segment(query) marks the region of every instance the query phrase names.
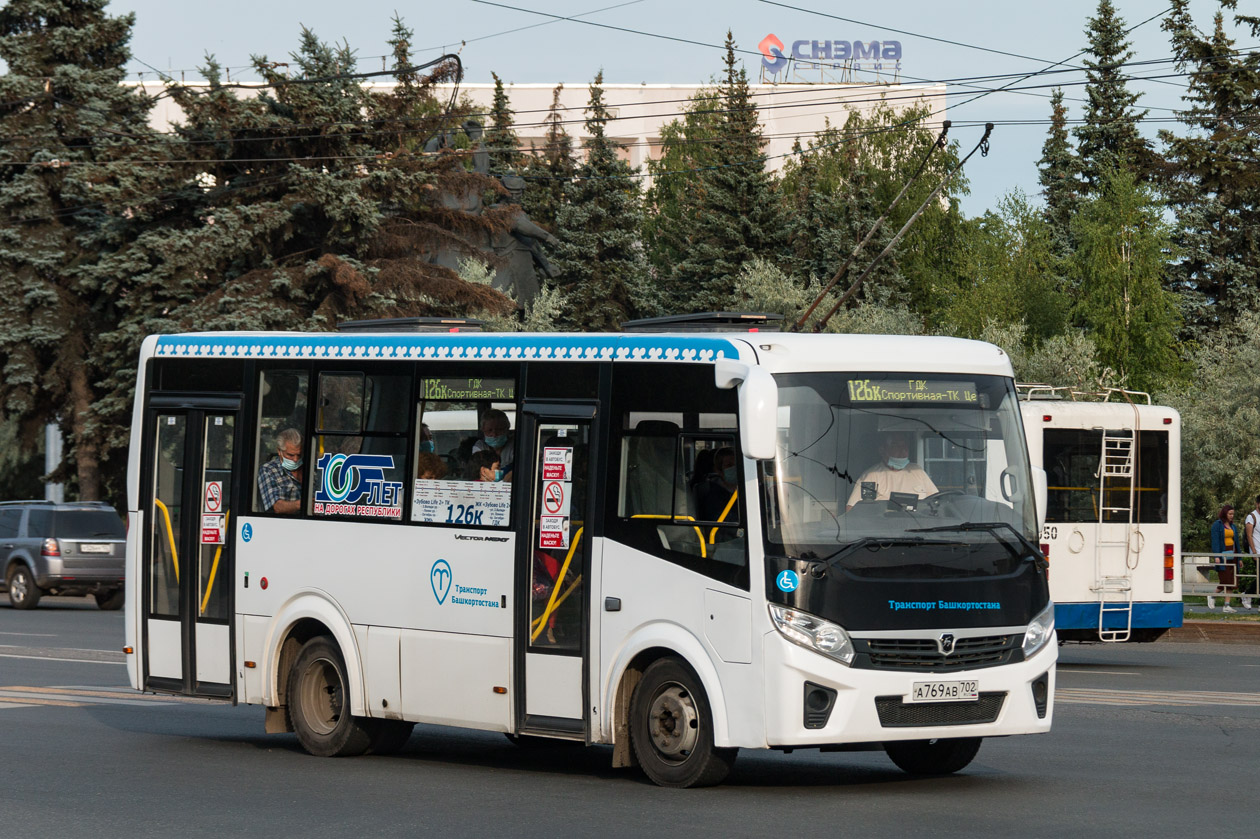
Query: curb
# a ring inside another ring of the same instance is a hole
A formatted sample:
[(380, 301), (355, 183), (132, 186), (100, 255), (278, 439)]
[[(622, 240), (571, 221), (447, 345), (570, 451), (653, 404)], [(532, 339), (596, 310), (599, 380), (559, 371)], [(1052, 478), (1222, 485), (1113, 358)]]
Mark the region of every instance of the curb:
[(1260, 644), (1260, 623), (1220, 621), (1203, 621), (1185, 620), (1182, 627), (1169, 629), (1157, 642), (1188, 643), (1251, 644)]

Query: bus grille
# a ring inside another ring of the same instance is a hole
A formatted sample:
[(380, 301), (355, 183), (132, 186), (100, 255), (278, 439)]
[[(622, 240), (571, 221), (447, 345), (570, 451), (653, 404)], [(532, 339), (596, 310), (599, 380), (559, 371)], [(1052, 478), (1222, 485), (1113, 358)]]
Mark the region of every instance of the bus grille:
[(1003, 692), (981, 692), (977, 701), (969, 702), (905, 703), (902, 696), (880, 696), (875, 699), (878, 716), (882, 727), (921, 727), (991, 723), (996, 720), (1004, 704), (1007, 693)]
[(853, 666), (867, 669), (936, 672), (949, 672), (998, 666), (1013, 662), (1017, 647), (1022, 643), (1022, 635), (997, 635), (958, 638), (950, 655), (941, 655), (934, 639), (914, 638), (890, 639), (882, 638), (854, 639), (857, 655)]

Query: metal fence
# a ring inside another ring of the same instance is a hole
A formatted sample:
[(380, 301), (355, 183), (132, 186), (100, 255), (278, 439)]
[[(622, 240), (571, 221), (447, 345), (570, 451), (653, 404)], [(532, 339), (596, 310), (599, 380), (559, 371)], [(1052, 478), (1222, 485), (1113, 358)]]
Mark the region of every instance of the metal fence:
[(1244, 560), (1232, 566), (1235, 570), (1235, 583), (1224, 591), (1216, 590), (1222, 587), (1219, 574), (1225, 564), (1223, 555), (1214, 553), (1182, 553), (1182, 585), (1183, 595), (1207, 595), (1223, 598), (1225, 604), (1243, 597), (1256, 598), (1260, 579), (1257, 569), (1259, 554), (1236, 554), (1226, 555), (1231, 559)]

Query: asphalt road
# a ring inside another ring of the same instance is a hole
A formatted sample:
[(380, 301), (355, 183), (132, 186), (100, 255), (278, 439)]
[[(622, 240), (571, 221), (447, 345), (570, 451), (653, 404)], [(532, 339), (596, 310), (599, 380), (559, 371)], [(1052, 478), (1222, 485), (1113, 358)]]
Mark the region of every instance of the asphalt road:
[(420, 726), (401, 755), (337, 760), (309, 758), (290, 735), (263, 735), (261, 709), (139, 695), (128, 690), (121, 662), (122, 614), (98, 612), (88, 599), (50, 598), (32, 613), (0, 608), (0, 837), (441, 836), (828, 836), (869, 837), (1254, 836), (1260, 761), (1260, 645), (1171, 644), (1062, 647), (1054, 731), (1050, 735), (986, 741), (974, 763), (959, 775), (937, 779), (910, 779), (879, 753), (742, 753), (730, 780), (715, 789), (676, 791), (658, 789), (632, 770), (610, 770), (608, 748), (519, 748), (497, 735)]

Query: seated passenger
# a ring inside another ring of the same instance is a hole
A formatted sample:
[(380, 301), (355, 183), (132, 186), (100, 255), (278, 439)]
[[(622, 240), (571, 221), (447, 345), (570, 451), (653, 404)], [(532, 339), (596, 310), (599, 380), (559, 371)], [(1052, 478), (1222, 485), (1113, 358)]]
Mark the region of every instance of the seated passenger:
[(472, 454), (469, 460), (464, 477), (468, 481), (494, 482), (503, 481), (503, 471), (500, 467), (498, 456), (495, 452), (483, 450)]
[(421, 450), (417, 457), (417, 479), (426, 480), (438, 480), (446, 477), (447, 467), (443, 459), (438, 455), (430, 451)]
[(435, 452), (435, 442), (430, 428), (426, 423), (421, 423), (421, 435), (419, 447), (419, 452), (424, 453), (430, 453)]
[(297, 429), (287, 428), (277, 435), (277, 454), (261, 466), (258, 473), (259, 506), (261, 512), (272, 512), (282, 514), (294, 514), (300, 512), (303, 480), (302, 435)]
[(479, 440), (473, 445), (472, 452), (493, 451), (498, 458), (505, 475), (504, 479), (510, 481), (514, 463), (514, 436), (510, 430), (510, 421), (505, 412), (497, 409), (489, 409), (483, 414), (480, 427), (481, 435)]
[(909, 461), (911, 435), (905, 432), (887, 432), (881, 435), (879, 447), (880, 461), (866, 471), (858, 480), (847, 502), (846, 511), (851, 509), (860, 501), (887, 501), (892, 493), (912, 493), (921, 499), (939, 492), (933, 481), (921, 467)]
[(710, 476), (705, 490), (698, 497), (700, 519), (704, 521), (737, 521), (737, 516), (731, 503), (737, 488), (737, 479), (736, 458), (734, 450), (729, 447), (722, 447), (715, 453), (713, 463), (713, 472)]

